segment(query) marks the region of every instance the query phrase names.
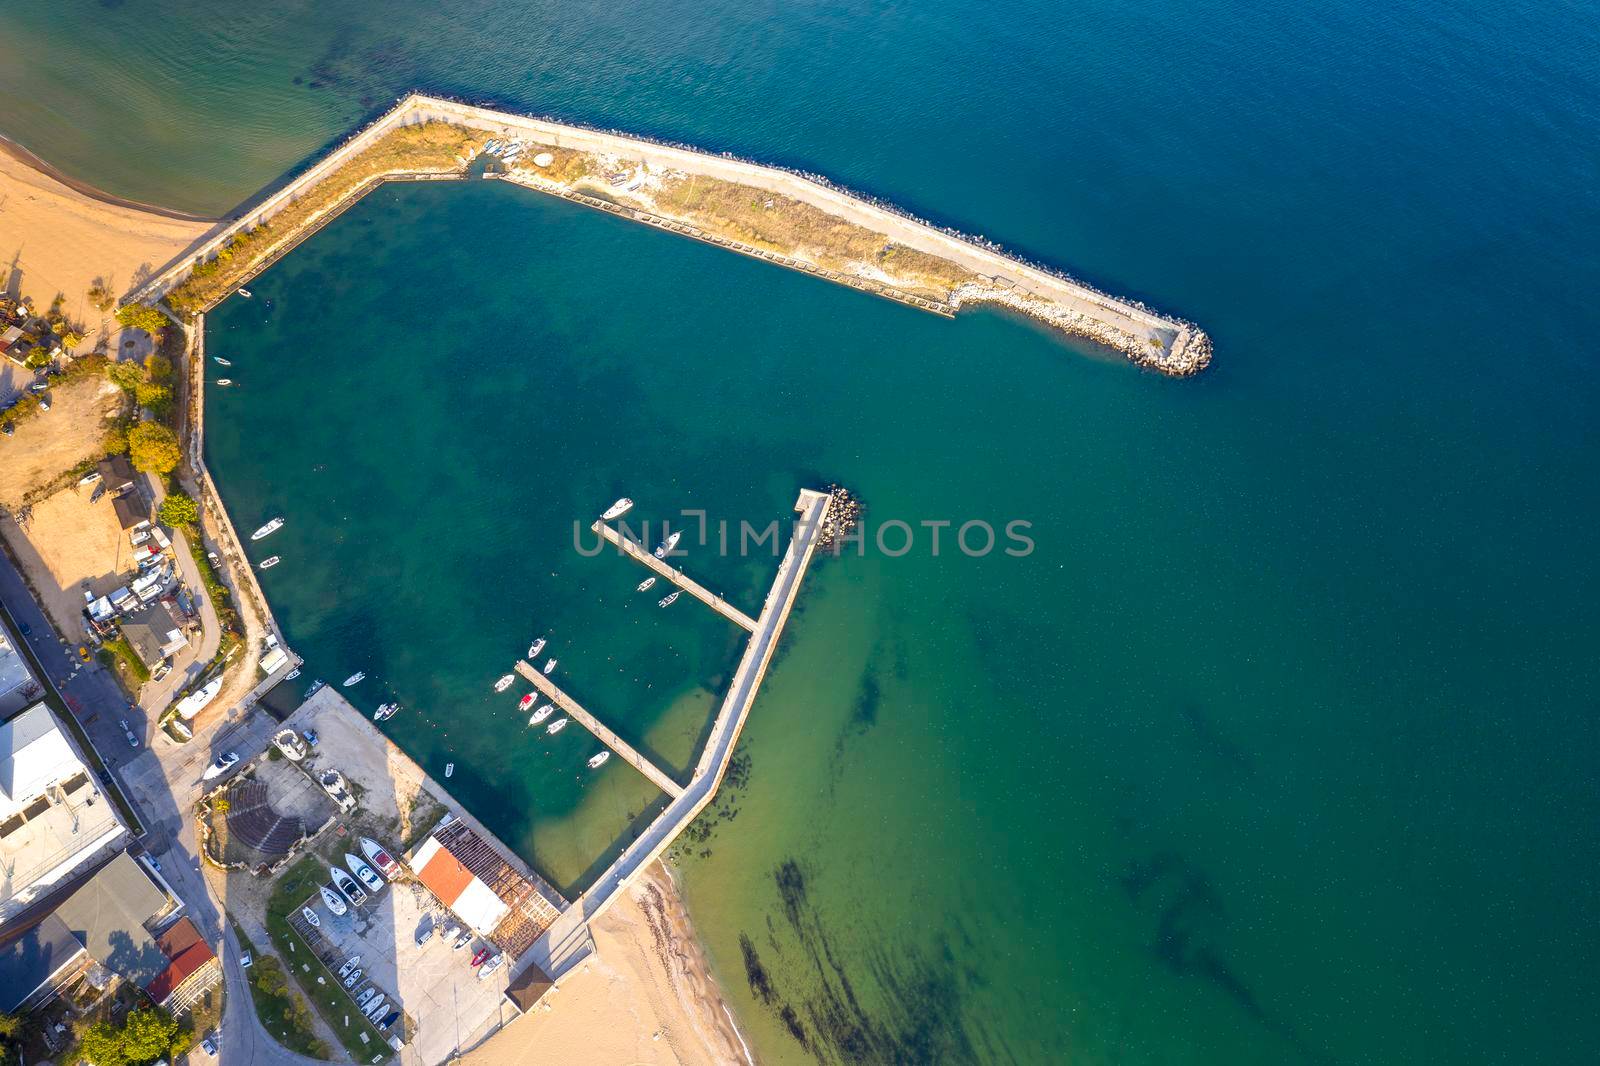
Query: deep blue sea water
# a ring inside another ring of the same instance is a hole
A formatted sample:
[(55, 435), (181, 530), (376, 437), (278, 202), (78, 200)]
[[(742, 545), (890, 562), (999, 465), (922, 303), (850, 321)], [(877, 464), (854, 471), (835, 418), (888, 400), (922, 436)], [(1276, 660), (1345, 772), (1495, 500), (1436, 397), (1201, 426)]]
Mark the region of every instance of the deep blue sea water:
[[(1195, 381), (1162, 381), (994, 312), (946, 322), (523, 193), (487, 185), (386, 189), (213, 316), (242, 386), (210, 397), (207, 448), (237, 519), (289, 515), (266, 586), (293, 642), (328, 676), (358, 661), (418, 712), (392, 729), (432, 769), (454, 756), (462, 798), (562, 884), (580, 885), (651, 796), (623, 767), (585, 778), (579, 751), (515, 747), (485, 686), (540, 627), (552, 630), (573, 683), (669, 763), (687, 759), (733, 644), (704, 612), (629, 611), (630, 567), (565, 552), (571, 516), (618, 494), (760, 520), (782, 515), (800, 484), (835, 477), (861, 492), (875, 518), (1031, 519), (1038, 550), (1026, 559), (841, 558), (818, 569), (744, 738), (751, 774), (706, 846), (683, 863), (691, 911), (758, 1051), (771, 1062), (1588, 1063), (1600, 1058), (1597, 947), (1596, 458), (1600, 18), (1572, 3), (1113, 4), (537, 5), (496, 0), (356, 6), (22, 1), (8, 6), (0, 70), (0, 131), (106, 190), (190, 209), (224, 211), (414, 86), (667, 137), (819, 172), (1201, 322), (1216, 342), (1216, 365)], [(770, 570), (705, 559), (707, 577), (754, 608)]]

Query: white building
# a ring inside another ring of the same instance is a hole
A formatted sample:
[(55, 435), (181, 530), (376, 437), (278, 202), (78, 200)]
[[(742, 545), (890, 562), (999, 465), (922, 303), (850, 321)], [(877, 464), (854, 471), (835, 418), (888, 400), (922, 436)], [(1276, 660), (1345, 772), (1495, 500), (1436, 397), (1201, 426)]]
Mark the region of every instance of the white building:
[(0, 726), (0, 926), (33, 904), (77, 872), (127, 844), (128, 833), (110, 799), (101, 791), (81, 751), (47, 706), (38, 704)]

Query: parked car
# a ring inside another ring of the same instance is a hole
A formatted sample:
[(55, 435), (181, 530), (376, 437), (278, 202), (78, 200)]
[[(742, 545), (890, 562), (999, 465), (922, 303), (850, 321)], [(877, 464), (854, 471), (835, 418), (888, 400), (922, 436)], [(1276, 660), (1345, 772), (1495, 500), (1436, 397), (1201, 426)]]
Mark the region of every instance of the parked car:
[(218, 1045), (215, 1039), (208, 1037), (201, 1041), (200, 1048), (205, 1054), (212, 1057), (216, 1057), (218, 1053)]
[(253, 964), (253, 955), (251, 951), (246, 950), (241, 953), (240, 960), (240, 964), (241, 968), (250, 968)]
[(417, 946), (421, 946), (427, 943), (435, 933), (435, 928), (430, 922), (418, 929), (415, 937)]
[(170, 673), (172, 669), (172, 664), (170, 660), (163, 660), (152, 673), (151, 680), (158, 683), (165, 679)]
[(309, 729), (302, 731), (302, 736), (309, 747), (316, 747), (319, 740), (318, 734), (314, 730)]
[(208, 780), (216, 778), (225, 773), (239, 762), (240, 758), (237, 752), (231, 751), (222, 754), (206, 768), (202, 776), (202, 780)]
[(131, 748), (136, 749), (140, 748), (140, 741), (138, 737), (131, 729), (127, 720), (122, 718), (119, 723)]

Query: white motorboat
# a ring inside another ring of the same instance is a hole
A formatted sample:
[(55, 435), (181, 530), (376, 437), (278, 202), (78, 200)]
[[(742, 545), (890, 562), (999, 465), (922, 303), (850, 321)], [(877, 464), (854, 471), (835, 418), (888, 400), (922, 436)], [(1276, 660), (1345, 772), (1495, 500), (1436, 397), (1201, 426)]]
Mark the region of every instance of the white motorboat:
[(281, 556), (272, 556), (260, 563), (259, 568), (263, 570), (271, 568), (277, 565), (281, 560)]
[(543, 669), (543, 673), (547, 675), (551, 674), (557, 665), (557, 660), (554, 658), (550, 658), (546, 663)]
[(302, 915), (309, 924), (314, 927), (320, 927), (320, 919), (316, 912), (308, 906), (302, 908)]
[(260, 540), (281, 528), (285, 520), (281, 517), (274, 517), (251, 534), (251, 541)]
[(528, 650), (527, 657), (530, 660), (536, 659), (543, 649), (547, 642), (546, 638), (541, 637), (531, 644)]
[(633, 501), (628, 498), (620, 498), (611, 505), (601, 516), (602, 521), (610, 521), (623, 515), (633, 507)]
[(284, 680), (289, 681), (294, 680), (300, 676), (301, 672), (300, 668), (296, 667), (286, 674)]
[(353, 904), (358, 907), (365, 903), (368, 897), (365, 892), (351, 876), (337, 867), (330, 867), (333, 882), (336, 888)]
[(323, 688), (326, 687), (326, 682), (321, 679), (316, 679), (306, 692), (304, 698), (309, 699)]
[(681, 530), (670, 534), (663, 543), (655, 549), (654, 554), (657, 559), (662, 559), (675, 548), (681, 539), (682, 534)]
[(636, 591), (641, 592), (647, 591), (656, 583), (657, 579), (655, 576), (650, 576), (636, 586)]
[(658, 601), (658, 606), (664, 608), (670, 605), (678, 599), (681, 594), (681, 590), (674, 592)]
[(502, 692), (514, 683), (514, 675), (508, 673), (500, 678), (495, 682), (494, 689), (497, 693)]
[(592, 769), (597, 769), (605, 763), (610, 757), (611, 753), (608, 751), (603, 751), (588, 759), (588, 766)]
[(375, 840), (361, 836), (358, 840), (363, 854), (370, 863), (374, 865), (383, 876), (393, 879), (400, 870), (398, 862)]
[(518, 709), (525, 712), (537, 699), (537, 693), (531, 692), (522, 697), (519, 701)]
[(213, 358), (216, 363), (222, 366), (229, 367), (233, 365), (231, 361), (225, 358), (218, 356), (214, 356)]
[(537, 725), (547, 719), (554, 710), (554, 704), (547, 704), (537, 710), (529, 717), (529, 726)]
[(253, 294), (247, 289), (242, 287), (237, 289), (236, 290), (237, 294), (245, 298), (251, 298)]
[(447, 779), (453, 776), (455, 765), (453, 762), (448, 762), (445, 768), (444, 775)]
[(324, 903), (333, 914), (337, 916), (344, 915), (349, 911), (345, 901), (339, 894), (324, 884), (319, 890)]
[(555, 735), (565, 728), (570, 720), (564, 717), (553, 722), (547, 728), (548, 735)]
[(225, 387), (233, 385), (232, 379), (227, 378), (220, 378), (215, 380), (214, 384)]
[(357, 954), (350, 957), (338, 970), (338, 977), (342, 980), (360, 964), (361, 956)]
[(371, 866), (359, 857), (351, 853), (344, 853), (345, 861), (350, 870), (369, 892), (376, 893), (383, 887), (384, 882)]
[(392, 717), (400, 708), (399, 702), (391, 702), (381, 705), (374, 713), (374, 721), (384, 721)]
[(350, 687), (360, 682), (365, 679), (366, 675), (363, 671), (359, 671), (346, 678), (343, 683), (343, 687)]

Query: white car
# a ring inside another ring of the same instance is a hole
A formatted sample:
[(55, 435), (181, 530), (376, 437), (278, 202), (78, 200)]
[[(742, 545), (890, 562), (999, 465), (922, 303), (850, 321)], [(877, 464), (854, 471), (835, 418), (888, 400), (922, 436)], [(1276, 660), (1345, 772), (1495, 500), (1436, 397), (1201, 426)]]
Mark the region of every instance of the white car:
[(212, 1057), (216, 1057), (218, 1050), (218, 1046), (215, 1040), (211, 1037), (207, 1037), (201, 1042), (200, 1047), (205, 1054)]
[(225, 773), (233, 767), (241, 760), (237, 752), (230, 751), (222, 754), (206, 768), (202, 776), (202, 780), (211, 780)]

